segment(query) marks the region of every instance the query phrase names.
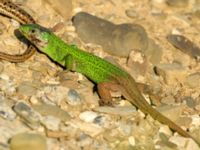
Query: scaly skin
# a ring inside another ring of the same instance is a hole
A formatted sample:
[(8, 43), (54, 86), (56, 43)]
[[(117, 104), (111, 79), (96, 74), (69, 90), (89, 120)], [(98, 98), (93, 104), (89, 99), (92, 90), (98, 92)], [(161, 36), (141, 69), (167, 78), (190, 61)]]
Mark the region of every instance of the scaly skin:
[(120, 68), (98, 57), (86, 52), (79, 49), (77, 47), (71, 46), (67, 44), (47, 29), (35, 24), (26, 24), (28, 25), (23, 25), (19, 28), (20, 32), (36, 46), (39, 50), (46, 54), (55, 61), (67, 68), (67, 69), (81, 73), (97, 84), (97, 87), (102, 88), (99, 91), (101, 98), (106, 99), (105, 103), (108, 103), (111, 97), (107, 91), (110, 90), (117, 90), (115, 89), (121, 90), (124, 96), (134, 105), (146, 114), (150, 114), (154, 119), (162, 123), (167, 125), (174, 131), (178, 132), (182, 136), (191, 138), (198, 143), (199, 142), (195, 139), (188, 133), (182, 129), (177, 125), (169, 119), (151, 107), (144, 98), (139, 91), (137, 87), (134, 79), (126, 72)]
[[(35, 23), (35, 20), (26, 12), (22, 9), (20, 8), (9, 0), (0, 0), (0, 13), (4, 15), (14, 19), (18, 21), (20, 24)], [(16, 55), (12, 55), (1, 52), (0, 53), (0, 59), (6, 60), (12, 62), (22, 62), (26, 60), (32, 56), (35, 53), (36, 49), (33, 45), (29, 45), (27, 49), (24, 53)]]

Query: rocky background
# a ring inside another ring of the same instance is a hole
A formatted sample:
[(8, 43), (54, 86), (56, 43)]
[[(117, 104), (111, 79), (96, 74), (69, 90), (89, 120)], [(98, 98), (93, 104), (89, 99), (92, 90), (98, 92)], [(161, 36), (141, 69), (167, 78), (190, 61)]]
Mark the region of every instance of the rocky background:
[[(200, 0), (85, 0), (15, 0), (14, 2), (33, 16), (37, 23), (54, 30), (55, 34), (68, 43), (94, 54), (122, 67), (134, 77), (143, 91), (145, 97), (157, 110), (166, 115), (184, 129), (188, 131), (200, 141), (200, 91), (200, 69), (199, 60), (200, 52), (199, 48), (200, 36)], [(85, 77), (80, 74), (67, 71), (53, 62), (44, 54), (37, 52), (27, 61), (20, 63), (12, 63), (1, 60), (0, 65), (0, 150), (47, 150), (153, 150), (199, 150), (198, 145), (193, 141), (172, 132), (168, 127), (157, 122), (149, 116), (145, 117), (143, 113), (121, 97), (119, 92), (112, 93), (115, 107), (100, 107), (98, 102), (99, 98), (95, 90), (95, 85)], [(14, 32), (20, 25), (15, 20), (0, 16), (0, 51), (15, 54), (22, 53), (28, 46), (15, 37)]]

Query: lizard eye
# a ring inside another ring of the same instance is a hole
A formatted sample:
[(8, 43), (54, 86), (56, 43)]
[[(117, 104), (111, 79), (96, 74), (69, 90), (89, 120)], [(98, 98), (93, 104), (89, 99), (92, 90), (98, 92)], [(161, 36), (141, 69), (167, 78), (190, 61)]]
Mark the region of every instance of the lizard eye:
[(36, 31), (37, 30), (31, 29), (31, 33), (34, 34)]

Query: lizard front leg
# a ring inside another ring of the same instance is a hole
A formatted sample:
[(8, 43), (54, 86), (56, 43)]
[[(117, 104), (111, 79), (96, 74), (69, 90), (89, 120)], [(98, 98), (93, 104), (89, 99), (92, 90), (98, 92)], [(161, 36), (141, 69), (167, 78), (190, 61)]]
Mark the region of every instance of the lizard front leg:
[(64, 64), (67, 70), (75, 71), (75, 69), (76, 65), (72, 55), (69, 54), (65, 56), (64, 59)]

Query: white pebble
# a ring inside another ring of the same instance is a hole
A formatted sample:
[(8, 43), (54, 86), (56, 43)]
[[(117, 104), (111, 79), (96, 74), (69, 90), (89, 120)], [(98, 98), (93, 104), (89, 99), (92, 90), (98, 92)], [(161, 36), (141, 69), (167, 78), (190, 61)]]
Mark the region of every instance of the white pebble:
[(136, 142), (135, 144), (135, 138), (132, 136), (131, 135), (128, 139), (128, 140), (130, 144), (130, 145), (135, 146)]
[(90, 123), (88, 122), (93, 122), (96, 117), (98, 116), (97, 113), (90, 111), (84, 111), (86, 112), (82, 112), (79, 116), (80, 119), (84, 121)]

